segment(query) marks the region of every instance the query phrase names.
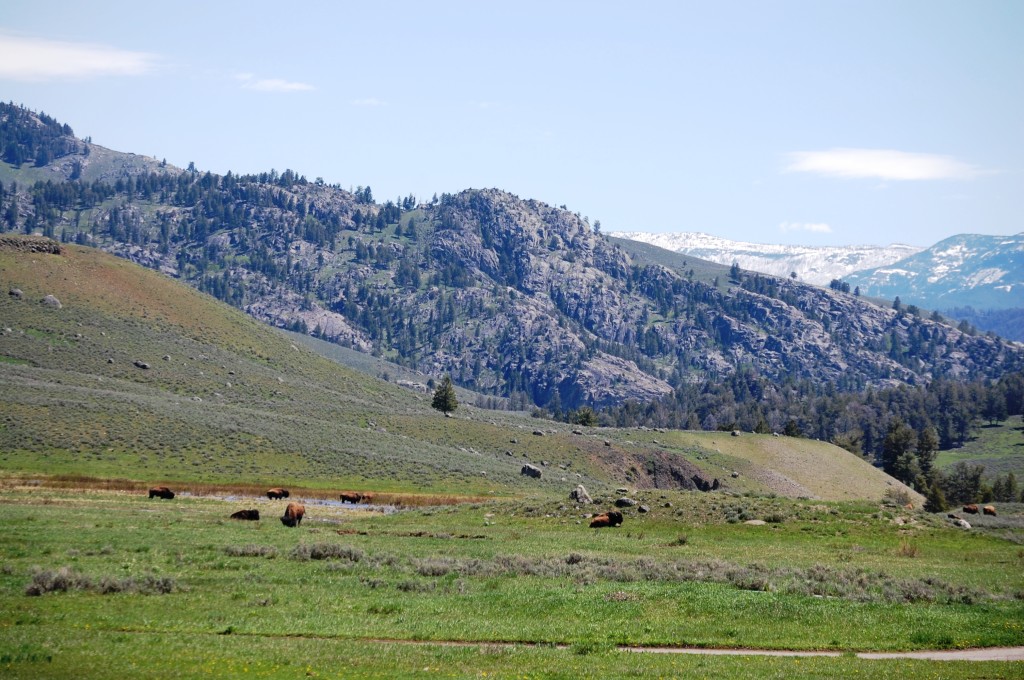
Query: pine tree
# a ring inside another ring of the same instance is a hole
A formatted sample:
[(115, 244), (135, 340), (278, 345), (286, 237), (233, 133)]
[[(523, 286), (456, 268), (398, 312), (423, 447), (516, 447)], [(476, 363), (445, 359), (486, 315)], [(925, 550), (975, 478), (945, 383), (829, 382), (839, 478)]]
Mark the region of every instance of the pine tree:
[(458, 408), (458, 403), (454, 387), (451, 380), (450, 376), (446, 375), (442, 380), (440, 384), (435, 391), (432, 400), (432, 407), (442, 412), (446, 415)]

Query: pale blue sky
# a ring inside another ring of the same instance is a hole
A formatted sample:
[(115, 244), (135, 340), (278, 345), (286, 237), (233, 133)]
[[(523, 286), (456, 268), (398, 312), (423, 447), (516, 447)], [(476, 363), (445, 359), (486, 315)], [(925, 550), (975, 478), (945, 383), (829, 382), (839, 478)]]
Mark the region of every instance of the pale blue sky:
[(924, 246), (955, 233), (1017, 234), (1024, 225), (1024, 1), (900, 2), (531, 2), (190, 2), (4, 0), (0, 15), (0, 98), (47, 112), (97, 143), (219, 173), (290, 169), (346, 187), (370, 184), (377, 200), (493, 186), (600, 219), (604, 230), (703, 231), (731, 239), (776, 243), (847, 244), (904, 242)]

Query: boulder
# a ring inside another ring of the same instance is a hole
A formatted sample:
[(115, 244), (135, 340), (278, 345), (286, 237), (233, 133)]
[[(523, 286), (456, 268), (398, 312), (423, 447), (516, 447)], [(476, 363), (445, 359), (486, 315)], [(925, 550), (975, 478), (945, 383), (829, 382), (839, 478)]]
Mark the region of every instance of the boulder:
[(23, 292), (18, 288), (11, 288), (9, 291), (9, 296), (13, 298), (18, 300), (23, 299)]
[(570, 492), (569, 497), (576, 502), (582, 504), (592, 504), (593, 500), (585, 488), (582, 484), (578, 484), (575, 489)]
[(135, 360), (133, 363), (134, 366), (140, 369), (147, 370), (150, 368), (149, 364), (143, 361), (139, 360)]
[(62, 305), (56, 297), (52, 295), (47, 295), (41, 300), (41, 304), (56, 309), (61, 309)]
[(621, 508), (628, 507), (632, 507), (637, 505), (637, 501), (628, 497), (619, 497), (614, 503), (615, 506)]

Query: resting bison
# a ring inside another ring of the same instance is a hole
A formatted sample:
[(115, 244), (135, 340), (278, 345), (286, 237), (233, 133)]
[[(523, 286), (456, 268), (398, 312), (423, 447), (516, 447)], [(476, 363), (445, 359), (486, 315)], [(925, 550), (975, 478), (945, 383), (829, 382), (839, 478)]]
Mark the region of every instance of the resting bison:
[(341, 492), (340, 497), (342, 503), (346, 503), (346, 502), (354, 504), (361, 502), (363, 498), (363, 494), (356, 492)]
[(617, 511), (607, 511), (609, 512), (594, 516), (590, 524), (591, 528), (613, 527), (622, 525), (623, 521), (623, 515)]
[(260, 519), (259, 512), (257, 509), (252, 509), (248, 510), (240, 510), (230, 515), (230, 519), (257, 521)]
[(997, 513), (995, 507), (991, 505), (983, 506), (983, 514), (986, 515), (997, 516)]
[(538, 479), (542, 477), (542, 470), (539, 468), (531, 464), (524, 464), (521, 469), (521, 475), (527, 476)]
[(272, 500), (279, 499), (287, 498), (291, 495), (288, 490), (280, 488), (273, 488), (266, 491), (267, 498)]
[(289, 503), (286, 508), (284, 515), (280, 518), (282, 523), (288, 527), (296, 527), (300, 525), (304, 514), (304, 506), (297, 503)]
[(157, 497), (164, 499), (173, 499), (176, 495), (169, 488), (161, 486), (162, 487), (154, 487), (149, 489), (149, 498), (151, 499)]
[(978, 514), (980, 508), (975, 504), (969, 504), (962, 507), (963, 512), (970, 514)]

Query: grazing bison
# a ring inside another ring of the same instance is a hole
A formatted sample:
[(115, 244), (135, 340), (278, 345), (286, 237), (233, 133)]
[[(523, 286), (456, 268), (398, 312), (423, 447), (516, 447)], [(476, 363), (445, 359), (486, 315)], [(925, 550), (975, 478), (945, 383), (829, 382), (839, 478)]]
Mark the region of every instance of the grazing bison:
[(361, 502), (363, 498), (363, 494), (356, 492), (341, 492), (340, 497), (342, 503), (346, 503), (346, 502), (354, 504)]
[(361, 494), (361, 501), (366, 504), (369, 504), (373, 502), (376, 494), (370, 492), (366, 492)]
[(983, 507), (983, 515), (997, 516), (997, 513), (995, 507), (991, 505), (987, 505)]
[(154, 487), (149, 489), (149, 498), (151, 499), (155, 497), (166, 499), (172, 499), (176, 496), (169, 488), (161, 486), (162, 487)]
[(302, 504), (294, 503), (289, 503), (286, 508), (284, 515), (280, 518), (282, 523), (288, 527), (296, 527), (300, 525), (304, 515), (304, 507)]
[(267, 498), (272, 500), (279, 499), (287, 498), (291, 495), (287, 489), (279, 488), (273, 488), (266, 491)]
[(230, 515), (230, 519), (241, 520), (258, 521), (260, 518), (258, 509), (250, 509), (248, 510), (240, 510)]
[(962, 511), (969, 514), (979, 514), (979, 509), (978, 505), (974, 504), (971, 504), (963, 506)]
[(617, 511), (607, 511), (609, 512), (594, 516), (590, 524), (590, 528), (596, 528), (620, 526), (623, 522), (623, 515)]

